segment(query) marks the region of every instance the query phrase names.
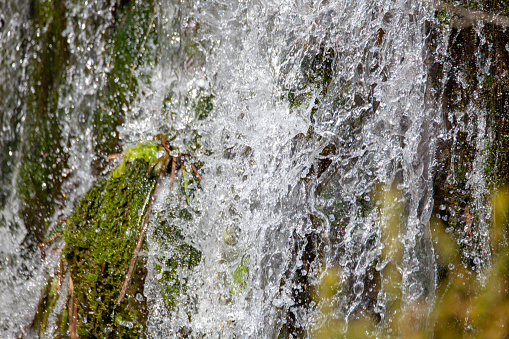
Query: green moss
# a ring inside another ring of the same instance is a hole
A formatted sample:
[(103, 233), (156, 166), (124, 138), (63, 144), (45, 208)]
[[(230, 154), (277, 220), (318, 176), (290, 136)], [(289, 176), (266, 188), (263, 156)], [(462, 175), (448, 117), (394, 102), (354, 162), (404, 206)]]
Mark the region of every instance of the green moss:
[[(115, 338), (133, 338), (143, 336), (147, 317), (147, 306), (143, 294), (144, 280), (146, 273), (144, 258), (139, 258), (124, 301), (119, 305), (115, 305), (117, 300), (129, 266), (147, 208), (157, 177), (147, 175), (150, 164), (156, 162), (155, 154), (160, 147), (154, 142), (146, 142), (135, 146), (126, 152), (121, 172), (113, 173), (93, 186), (80, 201), (72, 215), (64, 232), (65, 245), (62, 254), (74, 285), (74, 293), (78, 306), (77, 333), (80, 338), (110, 337)], [(175, 308), (187, 290), (187, 277), (181, 274), (186, 270), (191, 275), (193, 268), (201, 261), (201, 253), (186, 242), (180, 228), (171, 223), (173, 219), (190, 222), (198, 212), (189, 208), (189, 199), (193, 199), (197, 184), (197, 178), (191, 177), (181, 182), (180, 186), (185, 192), (174, 205), (170, 206), (170, 217), (156, 223), (154, 239), (163, 251), (158, 253), (171, 253), (171, 255), (155, 256), (161, 265), (155, 264), (165, 301), (169, 308)], [(37, 318), (42, 318), (36, 322), (46, 325), (48, 315), (52, 312), (56, 297), (44, 291)], [(68, 327), (69, 309), (58, 314), (58, 333)], [(51, 304), (47, 302), (49, 294), (53, 296)], [(44, 327), (39, 326), (41, 335), (44, 334)]]
[(154, 231), (154, 239), (158, 247), (158, 255), (155, 256), (156, 262), (156, 271), (166, 305), (173, 310), (181, 301), (183, 307), (192, 307), (185, 298), (189, 298), (187, 287), (188, 278), (192, 273), (193, 269), (198, 265), (201, 260), (201, 252), (189, 244), (182, 233), (181, 226), (176, 226), (175, 221), (180, 225), (183, 221), (188, 224), (192, 223), (195, 217), (199, 212), (192, 209), (189, 205), (190, 200), (192, 200), (197, 187), (197, 178), (190, 177), (179, 184), (181, 193), (176, 198), (171, 200), (171, 205), (167, 206), (166, 214), (157, 217), (158, 221)]
[[(137, 337), (143, 332), (146, 315), (143, 310), (143, 306), (135, 307), (136, 302), (135, 295), (143, 292), (143, 262), (138, 262), (135, 274), (138, 278), (131, 281), (127, 300), (115, 307), (115, 305), (132, 257), (150, 196), (157, 177), (148, 177), (147, 172), (149, 165), (141, 156), (129, 162), (121, 177), (110, 176), (102, 180), (89, 190), (79, 203), (71, 217), (70, 224), (64, 234), (65, 244), (63, 255), (69, 267), (74, 284), (74, 292), (78, 302), (78, 333), (81, 338), (101, 337), (106, 332), (108, 337)], [(130, 156), (145, 154), (146, 148), (138, 147), (139, 153), (132, 151)]]
[(65, 5), (63, 0), (53, 0), (51, 1), (35, 1), (32, 12), (32, 45), (33, 55), (27, 68), (29, 89), (26, 98), (27, 106), (26, 110), (19, 173), (17, 181), (17, 190), (22, 201), (21, 214), (32, 241), (41, 242), (46, 232), (46, 219), (53, 214), (54, 206), (60, 199), (60, 193), (62, 181), (60, 174), (67, 166), (67, 156), (64, 152), (60, 129), (60, 120), (64, 113), (58, 110), (59, 88), (64, 81), (65, 69), (69, 56), (66, 39), (63, 34), (65, 27)]
[(108, 74), (106, 85), (98, 95), (99, 103), (93, 117), (94, 150), (96, 155), (95, 166), (96, 174), (107, 166), (105, 159), (107, 155), (120, 152), (120, 141), (117, 127), (124, 122), (125, 114), (130, 108), (136, 97), (138, 89), (138, 79), (144, 75), (135, 76), (135, 70), (148, 63), (155, 63), (155, 56), (149, 49), (157, 43), (157, 34), (153, 20), (154, 15), (154, 9), (150, 1), (127, 1), (120, 4), (116, 11), (117, 26), (112, 38), (112, 43), (109, 51), (112, 69)]
[(249, 260), (249, 256), (244, 255), (238, 263), (236, 269), (231, 273), (233, 280), (233, 284), (230, 290), (232, 294), (236, 294), (242, 291), (247, 285), (247, 280), (249, 277), (249, 266), (248, 268)]
[[(23, 136), (20, 148), (21, 155), (19, 173), (17, 180), (17, 191), (22, 201), (21, 214), (28, 230), (27, 245), (31, 245), (42, 242), (47, 232), (48, 220), (54, 213), (54, 207), (63, 199), (61, 188), (66, 178), (60, 175), (69, 168), (68, 159), (65, 149), (71, 145), (65, 145), (62, 137), (61, 122), (65, 120), (66, 113), (59, 106), (60, 97), (66, 93), (66, 72), (72, 61), (65, 32), (68, 14), (65, 0), (34, 0), (31, 6), (30, 42), (27, 50), (29, 63), (27, 67), (28, 81), (28, 89), (26, 93), (26, 112), (23, 125)], [(154, 45), (156, 34), (153, 28), (149, 31), (150, 23), (153, 18), (154, 9), (148, 1), (114, 1), (118, 4), (114, 8), (115, 19), (114, 28), (105, 31), (104, 40), (111, 39), (110, 57), (112, 69), (108, 76), (107, 84), (98, 95), (98, 104), (93, 119), (93, 132), (96, 155), (94, 168), (97, 174), (104, 168), (106, 155), (119, 151), (117, 126), (122, 123), (124, 115), (137, 90), (133, 69), (156, 57), (143, 51)], [(141, 45), (146, 36), (145, 49), (141, 50)]]
[(211, 94), (207, 95), (201, 95), (198, 99), (194, 104), (194, 108), (196, 116), (198, 120), (202, 120), (206, 119), (213, 108), (213, 102), (214, 96)]
[(126, 165), (138, 159), (142, 159), (150, 165), (156, 161), (156, 153), (161, 149), (156, 143), (152, 141), (141, 143), (136, 145), (131, 148), (124, 154), (122, 163), (111, 173), (114, 178), (120, 178), (124, 174), (126, 169)]

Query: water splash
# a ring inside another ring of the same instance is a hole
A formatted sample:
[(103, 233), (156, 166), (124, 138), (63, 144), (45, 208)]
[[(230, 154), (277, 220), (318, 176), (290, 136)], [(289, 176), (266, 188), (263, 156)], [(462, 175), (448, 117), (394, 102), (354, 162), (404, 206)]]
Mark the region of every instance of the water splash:
[[(426, 104), (425, 25), (431, 13), (418, 2), (381, 3), (361, 2), (353, 6), (341, 1), (326, 3), (209, 3), (162, 6), (161, 12), (165, 39), (161, 41), (164, 59), (151, 87), (156, 100), (142, 102), (154, 113), (141, 124), (136, 120), (126, 134), (165, 125), (177, 133), (177, 143), (185, 147), (186, 129), (195, 128), (201, 136), (202, 150), (197, 150), (204, 174), (203, 191), (199, 191), (191, 205), (201, 212), (197, 220), (185, 228), (188, 239), (202, 251), (203, 259), (191, 281), (191, 290), (196, 290), (197, 305), (191, 321), (186, 314), (176, 315), (178, 324), (187, 323), (192, 330), (210, 335), (275, 337), (287, 325), (307, 330), (314, 321), (310, 300), (295, 303), (298, 288), (312, 289), (327, 266), (340, 269), (343, 283), (353, 290), (338, 294), (337, 316), (347, 319), (361, 312), (373, 312), (373, 273), (383, 280), (385, 263), (379, 262), (384, 246), (384, 226), (374, 193), (382, 184), (397, 190), (402, 208), (398, 222), (397, 241), (402, 249), (397, 267), (401, 274), (402, 299), (407, 303), (432, 295), (434, 288), (434, 264), (429, 236), (429, 219), (432, 207), (431, 162), (434, 152), (434, 110)], [(214, 108), (205, 120), (196, 122), (184, 100), (198, 83), (212, 93)], [(249, 277), (243, 290), (232, 294), (230, 288), (232, 274), (245, 256), (249, 258)], [(164, 97), (174, 92), (175, 125), (169, 117), (161, 114)], [(190, 45), (200, 54), (198, 67), (184, 67)], [(388, 298), (382, 292), (375, 299), (378, 313), (384, 318)], [(227, 244), (224, 239), (230, 233), (235, 233), (235, 244)], [(310, 247), (315, 253), (313, 261), (307, 258)], [(324, 154), (326, 146), (335, 151)]]
[[(376, 318), (380, 328), (388, 328), (397, 314), (420, 306), (425, 319), (435, 293), (436, 267), (429, 225), (434, 207), (433, 167), (437, 145), (458, 135), (460, 129), (477, 130), (474, 168), (468, 179), (470, 187), (478, 184), (474, 199), (481, 217), (481, 234), (490, 211), (482, 209), (486, 195), (482, 164), (486, 130), (484, 114), (475, 121), (473, 107), (466, 115), (478, 125), (447, 128), (443, 114), (464, 116), (462, 112), (447, 112), (437, 103), (448, 93), (434, 93), (431, 49), (435, 11), (422, 1), (256, 1), (190, 1), (155, 3), (155, 13), (136, 29), (141, 32), (136, 48), (151, 55), (148, 62), (131, 64), (131, 79), (137, 83), (137, 92), (126, 91), (133, 104), (122, 106), (126, 113), (122, 126), (112, 133), (127, 145), (151, 138), (154, 133), (167, 133), (174, 147), (198, 162), (204, 179), (200, 189), (193, 185), (193, 198), (185, 201), (178, 190), (163, 186), (154, 209), (157, 218), (172, 220), (188, 242), (201, 251), (201, 263), (190, 272), (183, 270), (178, 274), (188, 282), (188, 294), (179, 296), (182, 305), (171, 312), (164, 306), (158, 280), (160, 257), (171, 257), (171, 249), (157, 245), (155, 230), (149, 231), (147, 293), (150, 309), (148, 328), (152, 337), (168, 337), (191, 333), (217, 337), (275, 337), (287, 335), (314, 335), (327, 325), (343, 335), (351, 321), (365, 317)], [(114, 67), (108, 50), (115, 6), (88, 0), (81, 5), (69, 4), (65, 30), (70, 60), (59, 96), (58, 107), (63, 113), (60, 123), (62, 151), (69, 157), (61, 192), (71, 198), (57, 207), (49, 222), (69, 213), (72, 206), (92, 184), (99, 155), (95, 147), (105, 141), (94, 134), (94, 111), (111, 109), (100, 100), (100, 93), (108, 87), (107, 77)], [(15, 161), (11, 161), (2, 179), (2, 239), (9, 250), (1, 255), (32, 268), (28, 283), (17, 278), (17, 267), (2, 268), (1, 283), (7, 287), (1, 306), (2, 328), (12, 335), (20, 326), (6, 320), (13, 310), (28, 320), (34, 310), (46, 266), (40, 264), (38, 255), (19, 260), (17, 252), (27, 231), (18, 215), (19, 203), (14, 193)], [(23, 57), (18, 46), (24, 35), (22, 20), (28, 10), (22, 6), (2, 12), (14, 14), (9, 22), (1, 16), (0, 49), (10, 52), (1, 62), (0, 78), (11, 79), (0, 90), (8, 98), (0, 104), (4, 122), (1, 136), (3, 160), (8, 155), (19, 162), (25, 109), (20, 101), (28, 90), (25, 72), (30, 55)], [(489, 248), (484, 238), (483, 252), (472, 260), (489, 261)], [(175, 218), (174, 208), (186, 209), (191, 217)], [(445, 35), (434, 52), (440, 55), (449, 37)], [(157, 41), (146, 38), (157, 28)], [(17, 299), (25, 300), (25, 305), (15, 306)], [(24, 90), (14, 90), (19, 82)]]

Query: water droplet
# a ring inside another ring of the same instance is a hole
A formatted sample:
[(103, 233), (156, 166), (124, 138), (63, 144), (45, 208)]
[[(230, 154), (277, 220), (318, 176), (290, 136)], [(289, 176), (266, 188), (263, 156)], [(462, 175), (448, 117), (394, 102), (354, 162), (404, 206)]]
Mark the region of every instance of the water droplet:
[(354, 293), (356, 296), (360, 296), (363, 292), (364, 290), (364, 286), (363, 282), (356, 282), (353, 288)]

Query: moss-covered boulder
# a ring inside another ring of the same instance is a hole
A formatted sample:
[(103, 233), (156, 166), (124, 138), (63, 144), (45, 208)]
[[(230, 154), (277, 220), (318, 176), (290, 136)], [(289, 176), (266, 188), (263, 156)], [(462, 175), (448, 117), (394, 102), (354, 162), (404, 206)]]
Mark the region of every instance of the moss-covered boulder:
[[(148, 313), (145, 297), (143, 293), (146, 273), (146, 258), (141, 257), (137, 262), (124, 298), (119, 303), (119, 297), (128, 272), (144, 221), (150, 211), (151, 203), (160, 177), (149, 173), (152, 165), (158, 163), (157, 152), (162, 148), (153, 142), (145, 142), (128, 150), (121, 165), (114, 171), (91, 188), (80, 201), (68, 221), (62, 224), (63, 244), (61, 259), (53, 278), (49, 278), (42, 292), (39, 307), (32, 327), (39, 337), (59, 337), (63, 335), (76, 335), (80, 338), (110, 337), (115, 338), (134, 338), (142, 336), (145, 330)], [(165, 238), (157, 238), (157, 241), (178, 242), (178, 250), (174, 251), (168, 267), (195, 267), (202, 257), (199, 251), (186, 244), (178, 227), (164, 227), (167, 221), (157, 222), (157, 230), (163, 229)], [(176, 273), (170, 270), (161, 275), (160, 280), (162, 292), (171, 307), (175, 306), (177, 297), (185, 287), (185, 281), (180, 281)]]
[(135, 275), (139, 279), (134, 279), (128, 292), (126, 301), (117, 306), (116, 302), (133, 254), (149, 200), (157, 177), (147, 177), (148, 163), (138, 158), (127, 166), (123, 175), (117, 178), (112, 176), (101, 181), (88, 192), (78, 205), (71, 219), (70, 224), (65, 233), (65, 246), (63, 255), (69, 267), (74, 286), (74, 295), (78, 305), (77, 334), (81, 337), (94, 337), (100, 334), (110, 333), (115, 337), (133, 337), (143, 329), (145, 320), (143, 298), (137, 294), (143, 294), (144, 270), (143, 265), (139, 263)]

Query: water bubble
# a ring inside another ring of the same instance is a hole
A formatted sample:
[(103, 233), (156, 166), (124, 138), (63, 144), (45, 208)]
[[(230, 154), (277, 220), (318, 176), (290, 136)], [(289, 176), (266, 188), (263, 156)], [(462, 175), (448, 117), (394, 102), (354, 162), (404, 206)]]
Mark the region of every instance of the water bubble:
[(364, 289), (364, 283), (362, 282), (356, 282), (353, 287), (354, 294), (357, 296), (359, 296), (363, 293)]

